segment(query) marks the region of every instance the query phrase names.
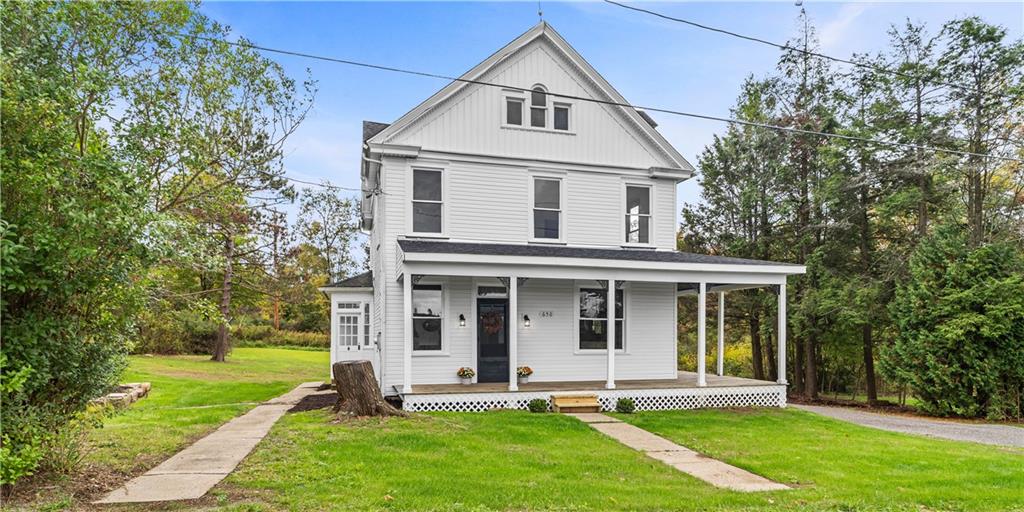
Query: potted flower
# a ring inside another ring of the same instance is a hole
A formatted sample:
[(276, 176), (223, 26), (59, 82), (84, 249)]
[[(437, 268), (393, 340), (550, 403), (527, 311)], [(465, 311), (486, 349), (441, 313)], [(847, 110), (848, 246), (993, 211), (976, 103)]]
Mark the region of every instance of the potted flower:
[(523, 384), (528, 383), (530, 375), (532, 375), (533, 371), (529, 366), (521, 366), (517, 368), (518, 383)]
[(457, 375), (461, 380), (462, 384), (467, 385), (471, 384), (473, 378), (476, 374), (472, 368), (468, 367), (462, 367), (457, 370)]

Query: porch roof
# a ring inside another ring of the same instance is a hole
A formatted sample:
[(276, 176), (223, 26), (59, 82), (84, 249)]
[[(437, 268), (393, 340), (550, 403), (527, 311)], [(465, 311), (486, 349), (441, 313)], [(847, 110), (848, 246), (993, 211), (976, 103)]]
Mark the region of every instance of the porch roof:
[(655, 262), (741, 265), (762, 265), (802, 267), (794, 264), (769, 261), (700, 254), (675, 251), (624, 248), (620, 249), (595, 248), (536, 244), (504, 244), (476, 243), (405, 239), (398, 242), (403, 251), (407, 253), (433, 253), (512, 256), (557, 257)]
[(593, 279), (596, 274), (620, 280), (763, 284), (779, 284), (785, 281), (785, 276), (805, 273), (805, 266), (795, 264), (662, 250), (625, 248), (620, 249), (538, 244), (475, 243), (417, 239), (399, 239), (398, 243), (401, 253), (399, 264), (411, 273), (446, 275), (490, 275), (500, 267), (500, 273), (522, 277)]

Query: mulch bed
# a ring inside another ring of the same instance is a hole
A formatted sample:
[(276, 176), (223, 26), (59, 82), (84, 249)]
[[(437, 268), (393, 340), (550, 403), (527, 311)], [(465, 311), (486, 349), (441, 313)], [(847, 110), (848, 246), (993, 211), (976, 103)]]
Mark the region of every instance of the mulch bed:
[(338, 396), (335, 392), (328, 394), (314, 394), (308, 395), (303, 398), (294, 406), (287, 411), (290, 413), (302, 412), (316, 410), (330, 407), (332, 408), (337, 404)]

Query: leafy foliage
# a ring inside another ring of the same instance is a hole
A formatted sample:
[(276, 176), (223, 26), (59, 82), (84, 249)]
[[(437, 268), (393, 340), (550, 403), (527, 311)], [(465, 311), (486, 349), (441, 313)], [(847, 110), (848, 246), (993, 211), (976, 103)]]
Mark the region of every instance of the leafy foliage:
[(920, 244), (910, 260), (910, 278), (898, 287), (891, 309), (899, 331), (892, 348), (884, 352), (883, 369), (895, 379), (907, 383), (928, 411), (941, 415), (982, 416), (992, 418), (1023, 417), (1022, 398), (1024, 394), (1024, 259), (1014, 246), (1004, 243), (987, 244), (974, 249), (968, 248), (966, 233), (959, 227), (945, 226)]
[(616, 402), (615, 408), (617, 412), (624, 414), (631, 414), (635, 412), (635, 402), (630, 398), (619, 398)]
[(529, 411), (533, 413), (546, 413), (548, 410), (548, 402), (544, 399), (537, 398), (535, 399), (531, 399), (527, 404)]

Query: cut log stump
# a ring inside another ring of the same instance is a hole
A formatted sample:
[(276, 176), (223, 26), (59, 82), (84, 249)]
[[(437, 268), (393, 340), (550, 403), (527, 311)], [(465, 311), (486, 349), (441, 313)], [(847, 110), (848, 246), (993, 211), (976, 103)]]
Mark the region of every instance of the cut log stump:
[(333, 363), (332, 372), (336, 390), (339, 396), (337, 410), (355, 416), (408, 416), (405, 412), (392, 406), (383, 399), (371, 362), (364, 361), (345, 361)]

